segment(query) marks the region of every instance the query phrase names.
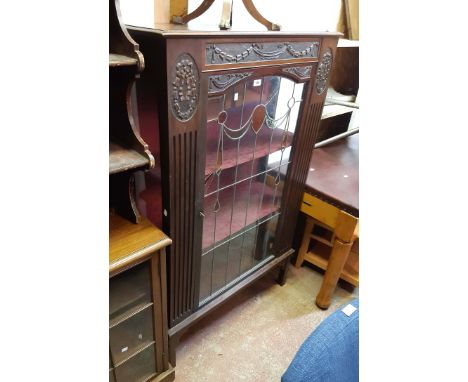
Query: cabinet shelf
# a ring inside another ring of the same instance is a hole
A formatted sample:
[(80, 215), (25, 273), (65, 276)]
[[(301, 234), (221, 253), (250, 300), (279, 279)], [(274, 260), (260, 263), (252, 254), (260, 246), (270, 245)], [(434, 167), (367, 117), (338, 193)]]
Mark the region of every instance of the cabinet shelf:
[(153, 306), (153, 302), (143, 302), (139, 304), (122, 313), (121, 313), (110, 319), (109, 324), (109, 328), (111, 329), (116, 326), (128, 319), (132, 317), (146, 309)]
[[(142, 344), (130, 354), (126, 357), (118, 362), (115, 363), (114, 366), (116, 368), (124, 364), (130, 360), (136, 357), (150, 347), (155, 345), (155, 341), (154, 340), (152, 341), (148, 341)], [(143, 381), (147, 381), (149, 379), (147, 378), (143, 378)]]
[(110, 67), (132, 66), (137, 65), (138, 61), (136, 58), (129, 57), (124, 55), (112, 53), (109, 53), (109, 67)]
[(149, 164), (149, 160), (135, 150), (125, 148), (115, 143), (110, 142), (109, 147), (109, 173), (113, 174), (129, 170), (138, 168), (143, 167)]
[[(219, 192), (219, 203), (220, 207), (217, 213), (212, 212), (213, 206), (216, 202), (216, 196), (215, 194), (205, 198), (205, 213), (202, 248), (204, 252), (210, 250), (215, 242), (218, 245), (230, 236), (234, 236), (245, 227), (268, 216), (279, 209), (278, 203), (281, 199), (281, 188), (276, 189), (263, 182), (248, 180), (236, 185), (234, 198), (234, 187), (227, 188)], [(216, 224), (216, 233), (213, 232)]]
[(321, 120), (323, 120), (337, 116), (348, 113), (351, 113), (357, 109), (351, 107), (340, 105), (325, 105), (322, 113)]
[[(232, 144), (228, 145), (226, 139), (223, 154), (223, 159), (222, 168), (225, 169), (235, 167), (259, 158), (265, 157), (272, 153), (280, 150), (282, 146), (282, 140), (284, 131), (280, 129), (274, 129), (272, 135), (268, 134), (259, 134), (255, 143), (255, 138), (255, 134), (247, 135), (243, 138), (239, 147), (239, 153), (237, 144)], [(211, 174), (216, 170), (217, 162), (217, 140), (211, 140), (207, 145), (207, 149), (205, 169), (205, 177)], [(294, 133), (288, 131), (286, 141), (286, 147), (291, 146)], [(255, 144), (255, 158), (253, 148)]]

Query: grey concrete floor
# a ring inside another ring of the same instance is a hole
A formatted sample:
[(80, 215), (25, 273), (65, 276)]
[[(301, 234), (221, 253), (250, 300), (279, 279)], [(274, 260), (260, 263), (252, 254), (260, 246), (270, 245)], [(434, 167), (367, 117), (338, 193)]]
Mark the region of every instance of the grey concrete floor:
[(279, 381), (303, 341), (320, 323), (325, 318), (342, 305), (358, 296), (358, 288), (346, 290), (339, 285), (335, 293), (332, 305), (325, 311), (318, 308), (314, 301), (323, 277), (322, 273), (307, 266), (297, 269), (290, 264), (286, 285), (282, 287), (275, 283), (276, 272), (267, 275), (250, 286), (190, 328), (188, 332), (182, 337), (177, 350), (176, 382), (224, 382), (239, 381), (260, 382)]

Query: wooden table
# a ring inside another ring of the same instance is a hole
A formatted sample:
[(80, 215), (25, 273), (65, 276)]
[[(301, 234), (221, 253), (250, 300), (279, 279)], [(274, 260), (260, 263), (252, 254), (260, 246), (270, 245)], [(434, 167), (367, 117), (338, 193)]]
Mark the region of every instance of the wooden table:
[(300, 267), (305, 260), (325, 270), (323, 282), (316, 299), (317, 306), (327, 309), (331, 303), (331, 298), (339, 278), (341, 278), (355, 286), (359, 284), (358, 261), (358, 253), (350, 251), (354, 242), (359, 235), (359, 135), (356, 134), (315, 150), (310, 166), (301, 208), (302, 212), (308, 216), (301, 245), (296, 262), (296, 267)]

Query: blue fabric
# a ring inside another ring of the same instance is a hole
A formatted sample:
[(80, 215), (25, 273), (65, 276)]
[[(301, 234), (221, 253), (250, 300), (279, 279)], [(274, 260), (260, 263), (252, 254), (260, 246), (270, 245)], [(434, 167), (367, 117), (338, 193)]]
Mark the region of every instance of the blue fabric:
[[(357, 382), (359, 378), (359, 309), (353, 312), (349, 317), (341, 310), (347, 303), (323, 321), (309, 336), (303, 343), (286, 371), (281, 378), (281, 382)], [(355, 307), (359, 308), (359, 300), (355, 299), (349, 303)]]

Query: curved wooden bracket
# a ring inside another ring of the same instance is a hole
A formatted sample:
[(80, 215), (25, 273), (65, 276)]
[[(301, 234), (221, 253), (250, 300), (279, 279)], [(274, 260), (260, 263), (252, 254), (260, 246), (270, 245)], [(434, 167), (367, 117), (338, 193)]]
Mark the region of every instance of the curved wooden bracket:
[[(242, 0), (245, 7), (251, 16), (257, 21), (266, 27), (269, 31), (277, 31), (281, 30), (281, 26), (271, 22), (261, 15), (251, 0)], [(174, 16), (171, 21), (176, 24), (186, 24), (190, 21), (198, 17), (207, 11), (216, 0), (204, 0), (196, 10), (184, 16)], [(226, 30), (231, 28), (232, 24), (232, 0), (223, 0), (223, 7), (220, 24), (219, 25), (220, 29)]]
[(251, 16), (257, 21), (266, 27), (268, 30), (273, 31), (279, 31), (282, 27), (278, 24), (272, 23), (262, 16), (253, 3), (252, 0), (242, 0), (243, 3), (245, 7)]

